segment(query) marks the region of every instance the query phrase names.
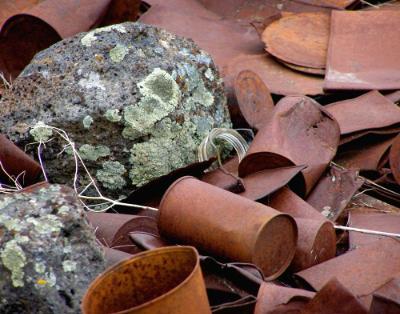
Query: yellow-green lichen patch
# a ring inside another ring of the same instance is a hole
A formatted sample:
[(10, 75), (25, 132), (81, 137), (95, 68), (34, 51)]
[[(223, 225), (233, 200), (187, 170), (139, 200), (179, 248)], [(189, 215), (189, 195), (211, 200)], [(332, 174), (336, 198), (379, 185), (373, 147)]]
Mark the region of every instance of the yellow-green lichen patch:
[(119, 122), (122, 118), (118, 109), (108, 109), (104, 115), (107, 120), (111, 122)]
[(76, 270), (77, 263), (73, 261), (69, 260), (64, 260), (62, 264), (64, 272), (72, 272)]
[(110, 50), (110, 57), (112, 61), (118, 63), (122, 61), (128, 53), (129, 52), (129, 48), (123, 45), (119, 44), (117, 44), (114, 48)]
[(0, 255), (3, 265), (11, 272), (11, 276), (12, 282), (14, 287), (24, 287), (24, 273), (23, 269), (25, 265), (26, 259), (25, 254), (23, 250), (18, 244), (16, 240), (11, 240), (5, 244), (5, 246)]
[(29, 132), (33, 137), (35, 141), (40, 142), (44, 142), (49, 140), (53, 134), (53, 133), (52, 129), (45, 125), (43, 122), (39, 121), (35, 126), (33, 126)]
[(0, 214), (0, 225), (4, 225), (6, 229), (18, 232), (22, 230), (22, 228), (21, 221), (18, 219), (9, 217), (9, 216), (2, 214)]
[(97, 146), (93, 146), (88, 144), (83, 144), (79, 149), (79, 153), (82, 159), (91, 161), (95, 161), (99, 159), (100, 158), (109, 156), (111, 154), (110, 150), (107, 146), (101, 145)]
[(62, 223), (57, 216), (50, 214), (37, 218), (29, 217), (26, 221), (29, 223), (33, 224), (36, 232), (43, 235), (48, 234), (53, 234), (51, 233), (59, 234), (63, 225)]
[(103, 163), (102, 168), (96, 172), (96, 177), (102, 184), (106, 188), (111, 190), (115, 190), (120, 189), (126, 185), (126, 182), (123, 176), (126, 172), (125, 167), (120, 163), (116, 161), (107, 161)]
[(93, 123), (93, 119), (90, 115), (86, 115), (88, 116), (85, 116), (82, 122), (83, 122), (83, 125), (85, 129), (89, 129), (92, 123)]
[(42, 262), (37, 262), (34, 264), (34, 268), (36, 272), (40, 274), (44, 274), (46, 270), (46, 267), (44, 263)]

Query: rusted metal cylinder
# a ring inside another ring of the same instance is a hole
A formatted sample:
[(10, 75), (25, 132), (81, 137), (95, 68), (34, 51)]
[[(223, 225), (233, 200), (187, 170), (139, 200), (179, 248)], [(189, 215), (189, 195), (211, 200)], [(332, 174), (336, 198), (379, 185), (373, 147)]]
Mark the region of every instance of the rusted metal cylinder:
[(297, 240), (297, 227), (295, 221), (290, 215), (281, 213), (269, 207), (234, 194), (198, 180), (192, 177), (183, 177), (175, 182), (166, 192), (160, 205), (159, 227), (160, 233), (163, 237), (179, 242), (184, 242), (196, 246), (200, 249), (214, 255), (219, 256), (235, 261), (255, 263), (263, 272), (267, 280), (275, 279), (286, 270), (294, 257)]
[(200, 267), (198, 253), (193, 247), (175, 246), (162, 248), (137, 254), (130, 259), (123, 261), (112, 267), (95, 279), (89, 287), (83, 299), (82, 306), (82, 313), (87, 314), (119, 313), (150, 314), (172, 313), (177, 314), (204, 314), (211, 313), (207, 297), (206, 290)]

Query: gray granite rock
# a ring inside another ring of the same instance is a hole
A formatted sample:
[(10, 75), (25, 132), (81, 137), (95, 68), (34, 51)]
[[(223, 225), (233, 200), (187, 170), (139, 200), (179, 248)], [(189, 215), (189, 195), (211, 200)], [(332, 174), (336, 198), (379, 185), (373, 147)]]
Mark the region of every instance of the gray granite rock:
[(59, 185), (49, 185), (27, 192), (15, 193), (11, 195), (0, 196), (0, 313), (80, 313), (80, 301), (91, 281), (101, 272), (105, 269), (104, 255), (95, 239), (94, 232), (85, 219), (83, 210), (73, 191), (67, 187)]
[[(171, 171), (195, 162), (197, 145), (213, 127), (230, 127), (230, 122), (223, 85), (218, 72), (210, 56), (195, 45), (193, 41), (181, 38), (159, 29), (139, 23), (125, 23), (84, 33), (62, 41), (37, 54), (32, 61), (15, 81), (11, 90), (5, 94), (0, 105), (0, 130), (35, 157), (36, 145), (26, 145), (40, 139), (42, 134), (29, 129), (39, 122), (61, 128), (71, 136), (91, 172), (107, 196), (126, 195), (135, 188)], [(56, 138), (47, 144), (43, 157), (50, 180), (57, 183), (72, 184), (74, 165), (68, 150), (57, 156), (65, 143)], [(82, 176), (80, 184), (88, 183)], [(41, 139), (52, 138), (51, 133)]]

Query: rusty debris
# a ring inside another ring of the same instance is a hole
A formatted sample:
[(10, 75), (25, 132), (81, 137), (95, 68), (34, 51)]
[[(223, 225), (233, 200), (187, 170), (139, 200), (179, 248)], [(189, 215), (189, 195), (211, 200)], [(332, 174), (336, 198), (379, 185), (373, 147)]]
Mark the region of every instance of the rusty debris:
[(400, 135), (399, 135), (393, 140), (389, 155), (390, 168), (393, 175), (397, 183), (400, 184)]
[(371, 305), (370, 312), (371, 314), (388, 313), (398, 313), (400, 310), (400, 280), (397, 274), (396, 277), (391, 280), (373, 293), (373, 300)]

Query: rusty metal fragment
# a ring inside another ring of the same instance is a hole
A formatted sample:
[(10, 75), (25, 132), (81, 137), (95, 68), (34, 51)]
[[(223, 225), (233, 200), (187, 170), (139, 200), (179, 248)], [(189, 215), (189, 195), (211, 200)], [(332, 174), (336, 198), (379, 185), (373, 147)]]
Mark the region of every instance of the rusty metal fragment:
[(244, 177), (255, 172), (265, 169), (297, 165), (307, 165), (306, 169), (302, 171), (304, 177), (305, 185), (303, 191), (299, 191), (300, 195), (309, 193), (336, 153), (337, 146), (339, 142), (340, 131), (337, 123), (325, 109), (312, 99), (304, 96), (287, 96), (279, 101), (272, 117), (257, 134), (249, 149), (246, 156), (241, 162), (239, 166), (239, 176)]
[(133, 215), (117, 214), (103, 213), (87, 212), (87, 218), (95, 230), (96, 236), (101, 243), (105, 246), (123, 251), (132, 254), (142, 251), (132, 243), (129, 237), (129, 233), (135, 231), (142, 231), (157, 235), (158, 233), (156, 220), (149, 217), (137, 216)]
[(274, 103), (270, 93), (266, 85), (257, 74), (250, 70), (246, 70), (239, 73), (235, 80), (234, 85), (235, 93), (241, 112), (249, 126), (258, 130), (262, 127), (271, 116), (274, 109)]
[(189, 243), (209, 253), (235, 261), (250, 262), (258, 266), (269, 280), (276, 278), (286, 270), (294, 256), (297, 239), (297, 228), (295, 222), (291, 216), (279, 212), (271, 208), (239, 196), (190, 177), (184, 177), (175, 182), (165, 194), (160, 206), (159, 226), (160, 234), (168, 240), (179, 242)]
[(255, 309), (254, 314), (268, 314), (301, 313), (301, 311), (305, 306), (315, 295), (315, 293), (310, 291), (280, 286), (272, 283), (264, 282), (261, 286), (257, 298), (257, 303)]
[(360, 0), (296, 0), (296, 1), (311, 5), (318, 6), (326, 7), (336, 9), (344, 9), (350, 6), (359, 1)]
[(342, 136), (340, 140), (340, 145), (342, 145), (353, 141), (367, 136), (380, 135), (396, 135), (400, 133), (400, 126), (398, 125), (394, 125), (396, 126), (392, 126), (378, 129), (373, 129), (360, 131), (352, 133), (351, 134)]
[[(0, 161), (1, 165), (0, 169), (0, 183), (9, 183), (8, 175), (11, 175), (14, 179), (18, 178), (17, 182), (23, 186), (26, 186), (34, 183), (38, 180), (41, 173), (41, 168), (39, 164), (29, 156), (25, 153), (5, 136), (0, 134)], [(4, 173), (4, 172), (1, 168), (3, 168), (8, 174)]]
[(82, 312), (86, 314), (113, 313), (124, 311), (123, 313), (136, 313), (151, 314), (156, 313), (197, 314), (211, 313), (208, 301), (197, 252), (193, 247), (168, 247), (140, 253), (128, 260), (119, 263), (97, 277), (89, 287), (82, 301)]
[(399, 61), (400, 41), (394, 39), (398, 38), (398, 30), (400, 27), (400, 10), (374, 10), (372, 11), (332, 11), (331, 22), (331, 28), (327, 61), (327, 69), (325, 78), (324, 89), (329, 90), (391, 90), (400, 89), (400, 66)]
[(331, 167), (328, 173), (321, 178), (306, 200), (311, 206), (321, 212), (324, 216), (333, 221), (336, 221), (351, 200), (353, 196), (363, 184), (364, 180), (359, 177), (357, 171), (353, 170), (343, 170), (337, 167)]
[(398, 184), (400, 184), (400, 135), (398, 135), (394, 140), (392, 144), (392, 146), (390, 150), (389, 157), (390, 168), (392, 172), (392, 174)]
[(390, 100), (377, 91), (372, 91), (356, 98), (333, 103), (325, 106), (326, 110), (336, 119), (339, 124), (341, 132), (341, 135), (347, 135), (356, 132), (371, 129), (375, 129), (392, 126), (396, 124), (400, 123), (400, 108), (397, 106)]
[(107, 247), (103, 247), (105, 255), (106, 263), (107, 261), (107, 266), (109, 267), (124, 260), (128, 259), (132, 257), (132, 254), (127, 253), (116, 249), (114, 249)]
[(266, 50), (272, 55), (280, 60), (301, 67), (322, 69), (325, 68), (329, 34), (330, 18), (329, 14), (318, 12), (316, 13), (303, 13), (287, 15), (271, 23), (264, 31), (262, 35), (262, 39), (266, 46)]
[(330, 260), (297, 273), (296, 276), (306, 281), (313, 288), (317, 291), (321, 290), (326, 283), (333, 277), (336, 277), (339, 282), (358, 298), (361, 298), (362, 302), (368, 309), (372, 300), (372, 296), (373, 292), (393, 277), (393, 275), (400, 272), (400, 241), (393, 239), (388, 238), (379, 240)]
[(2, 25), (9, 17), (22, 11), (27, 10), (35, 5), (39, 3), (44, 0), (17, 0), (19, 1), (11, 0), (2, 0), (0, 4), (0, 25)]
[(370, 309), (370, 314), (379, 314), (383, 313), (388, 314), (393, 314), (400, 313), (400, 281), (399, 274), (396, 274), (396, 277), (391, 280), (373, 293), (373, 300)]

